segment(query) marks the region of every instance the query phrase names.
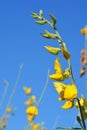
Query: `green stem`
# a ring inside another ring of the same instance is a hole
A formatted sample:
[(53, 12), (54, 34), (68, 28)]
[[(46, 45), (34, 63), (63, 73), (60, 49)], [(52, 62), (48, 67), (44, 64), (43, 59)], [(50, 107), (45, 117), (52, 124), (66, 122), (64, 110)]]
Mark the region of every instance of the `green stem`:
[(46, 91), (46, 90), (48, 83), (49, 77), (48, 79), (49, 75), (49, 68), (48, 70), (47, 79), (43, 90), (40, 97), (38, 101), (38, 107), (40, 103)]
[[(67, 46), (66, 45), (63, 41), (60, 35), (57, 30), (57, 28), (54, 28), (51, 23), (51, 21), (50, 23), (47, 19), (43, 18), (43, 19), (47, 21), (47, 22), (54, 30), (58, 37), (58, 42), (60, 46), (61, 47)], [(70, 59), (68, 59), (68, 62), (71, 73), (70, 71), (71, 75), (72, 84), (73, 82), (75, 85), (75, 81), (73, 76), (71, 63)]]
[(8, 87), (9, 86), (5, 86), (5, 88), (2, 96), (0, 102), (0, 108), (2, 105), (4, 100), (7, 93)]
[(78, 98), (76, 98), (77, 101), (79, 106), (81, 118), (83, 126), (83, 130), (86, 130), (86, 127), (83, 115), (82, 108), (80, 104), (80, 102)]
[[(46, 82), (42, 92), (39, 98), (39, 100), (38, 100), (36, 105), (37, 105), (38, 108), (39, 106), (39, 105), (46, 91), (48, 85), (49, 77), (49, 68), (48, 71)], [(30, 122), (28, 120), (25, 126), (24, 130), (28, 130), (30, 126)]]
[[(8, 102), (6, 108), (8, 107), (11, 105), (13, 97), (14, 97), (16, 90), (17, 86), (19, 82), (20, 77), (22, 68), (23, 68), (23, 65), (21, 63), (20, 67), (16, 81), (14, 86), (13, 89), (12, 93)], [(6, 113), (6, 109), (5, 110), (5, 111), (3, 115), (3, 118)]]
[(72, 83), (75, 84), (75, 82), (72, 71), (72, 68), (71, 63), (69, 58), (68, 61), (70, 71)]

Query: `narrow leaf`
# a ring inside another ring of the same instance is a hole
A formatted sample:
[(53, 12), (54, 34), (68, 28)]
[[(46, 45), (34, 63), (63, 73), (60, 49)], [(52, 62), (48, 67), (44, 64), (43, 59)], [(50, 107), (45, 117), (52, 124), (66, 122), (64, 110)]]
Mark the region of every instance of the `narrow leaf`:
[(33, 12), (32, 15), (33, 18), (38, 18), (38, 15), (37, 14)]
[(39, 12), (40, 17), (44, 16), (43, 15), (43, 11), (41, 9)]
[(58, 35), (53, 33), (48, 32), (50, 31), (45, 30), (46, 33), (45, 34), (41, 34), (43, 37), (51, 39), (57, 39), (58, 37)]
[(51, 20), (52, 18), (52, 24), (54, 28), (56, 23), (56, 18), (51, 14), (50, 13)]
[(54, 55), (57, 55), (61, 50), (62, 49), (54, 47), (48, 46), (44, 46), (46, 50), (50, 53)]
[(35, 21), (36, 23), (42, 25), (47, 23), (47, 21), (45, 20), (41, 20), (39, 21)]

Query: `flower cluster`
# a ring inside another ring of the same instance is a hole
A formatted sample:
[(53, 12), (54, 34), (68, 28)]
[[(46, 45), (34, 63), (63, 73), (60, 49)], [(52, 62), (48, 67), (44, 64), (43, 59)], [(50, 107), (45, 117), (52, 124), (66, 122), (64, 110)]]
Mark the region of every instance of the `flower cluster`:
[[(59, 55), (57, 54), (62, 53), (63, 57), (68, 61), (68, 67), (67, 69), (63, 71), (59, 60), (59, 57), (55, 59), (54, 63), (54, 67), (55, 73), (49, 75), (50, 79), (55, 80), (57, 81), (53, 83), (55, 88), (56, 88), (56, 90), (60, 96), (59, 100), (67, 100), (67, 102), (61, 107), (65, 109), (66, 109), (70, 108), (74, 106), (74, 98), (77, 98), (78, 94), (76, 86), (74, 80), (73, 76), (72, 71), (70, 60), (70, 55), (69, 51), (68, 51), (65, 43), (60, 36), (58, 30), (57, 32), (56, 23), (56, 18), (51, 14), (50, 13), (51, 21), (51, 22), (47, 20), (43, 17), (43, 11), (40, 10), (39, 15), (35, 14), (37, 13), (32, 13), (32, 17), (36, 19), (36, 18), (39, 20), (35, 22), (41, 25), (49, 23), (48, 24), (54, 29), (55, 33), (52, 33), (47, 30), (45, 30), (45, 33), (42, 33), (41, 36), (46, 38), (56, 40), (57, 38), (60, 47), (46, 46), (45, 47), (46, 50), (50, 53), (54, 55)], [(72, 81), (70, 84), (66, 84), (68, 85), (61, 83), (64, 81), (69, 78), (71, 78), (71, 82)]]
[[(51, 54), (57, 56), (58, 56), (54, 61), (54, 67), (55, 73), (51, 74), (49, 74), (49, 78), (53, 80), (55, 80), (55, 82), (53, 82), (53, 87), (54, 85), (55, 89), (60, 97), (59, 96), (58, 100), (61, 101), (65, 100), (66, 101), (62, 107), (64, 109), (69, 109), (75, 106), (80, 112), (80, 116), (77, 116), (77, 120), (81, 126), (82, 129), (86, 130), (85, 119), (87, 119), (87, 100), (84, 98), (83, 97), (79, 98), (78, 96), (78, 92), (77, 88), (73, 75), (71, 62), (71, 58), (70, 53), (67, 49), (66, 44), (63, 40), (59, 34), (58, 29), (56, 27), (56, 19), (53, 14), (50, 14), (51, 21), (50, 21), (43, 17), (43, 11), (41, 10), (40, 9), (39, 14), (33, 12), (32, 15), (32, 16), (35, 20), (36, 23), (40, 25), (48, 24), (49, 25), (53, 28), (54, 32), (54, 33), (49, 32), (51, 31), (45, 30), (45, 33), (41, 33), (41, 35), (42, 37), (54, 40), (57, 40), (59, 44), (59, 47), (55, 47), (51, 46), (48, 45), (44, 46), (47, 51)], [(86, 50), (82, 50), (81, 53), (82, 59), (81, 57), (82, 68), (80, 74), (81, 77), (87, 70), (87, 67), (85, 67), (87, 64), (87, 47)], [(64, 70), (63, 70), (61, 65), (60, 62), (59, 53), (62, 53), (63, 58), (68, 62), (68, 67)], [(86, 36), (86, 41), (87, 39), (87, 27), (86, 27), (81, 30), (81, 33)], [(67, 78), (71, 79), (71, 82), (66, 84), (64, 83)]]
[(35, 96), (33, 95), (32, 94), (31, 88), (25, 87), (24, 86), (24, 91), (27, 96), (28, 96), (28, 100), (23, 103), (26, 105), (27, 105), (26, 111), (25, 112), (27, 116), (28, 123), (30, 128), (30, 130), (46, 130), (44, 126), (41, 125), (41, 123), (34, 123), (36, 115), (37, 117), (38, 115), (38, 104), (37, 106), (38, 103)]

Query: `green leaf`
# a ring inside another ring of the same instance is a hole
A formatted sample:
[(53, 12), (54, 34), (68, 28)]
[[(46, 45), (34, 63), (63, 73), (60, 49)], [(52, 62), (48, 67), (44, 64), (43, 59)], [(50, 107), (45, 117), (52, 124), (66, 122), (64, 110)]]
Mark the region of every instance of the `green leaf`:
[(54, 55), (57, 55), (61, 50), (62, 49), (50, 46), (44, 46), (46, 50), (50, 53)]
[(37, 14), (33, 12), (32, 15), (33, 18), (38, 18), (38, 15)]
[(43, 34), (40, 35), (46, 38), (53, 39), (57, 39), (58, 37), (58, 35), (53, 33), (48, 32), (50, 31), (45, 30), (45, 31), (47, 33)]
[(76, 118), (81, 127), (83, 127), (82, 122), (82, 121), (78, 115), (77, 118)]
[(35, 21), (36, 23), (42, 25), (47, 23), (47, 21), (45, 20), (41, 20), (39, 21)]
[(52, 20), (52, 26), (55, 27), (56, 21), (56, 19), (51, 13), (50, 16)]
[(39, 12), (40, 17), (44, 16), (43, 15), (43, 11), (41, 9)]

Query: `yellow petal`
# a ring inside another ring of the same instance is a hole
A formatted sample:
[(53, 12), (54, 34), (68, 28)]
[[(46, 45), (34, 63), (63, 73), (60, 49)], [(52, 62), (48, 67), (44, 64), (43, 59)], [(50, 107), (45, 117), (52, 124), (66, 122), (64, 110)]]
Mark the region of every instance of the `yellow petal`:
[(30, 98), (31, 101), (35, 101), (36, 99), (36, 98), (33, 94)]
[(75, 85), (76, 84), (71, 84), (67, 85), (67, 87), (65, 89), (64, 94), (64, 98), (67, 100), (72, 100), (77, 97), (78, 94), (77, 89)]
[(74, 103), (72, 101), (69, 101), (65, 102), (65, 104), (61, 107), (64, 109), (69, 109), (73, 107)]
[(49, 75), (50, 78), (54, 80), (58, 80), (62, 81), (63, 80), (63, 76), (60, 72), (60, 74), (56, 73), (57, 74), (53, 74)]
[(27, 121), (31, 121), (34, 120), (34, 115), (28, 115), (27, 119), (29, 120)]
[(29, 101), (25, 101), (24, 104), (26, 105), (30, 105), (28, 106), (32, 105), (32, 102), (28, 100)]
[(64, 95), (65, 94), (61, 94), (61, 96), (57, 99), (60, 101), (65, 100)]
[(38, 110), (36, 106), (29, 106), (26, 110), (26, 114), (35, 115), (35, 116), (38, 115)]
[(40, 128), (40, 124), (39, 123), (37, 124), (32, 124), (32, 130), (39, 130)]
[(54, 63), (54, 68), (56, 72), (57, 73), (62, 75), (62, 71), (58, 58), (57, 58)]
[(64, 93), (64, 88), (65, 90), (66, 85), (60, 82), (55, 82), (53, 83), (55, 88), (58, 93), (59, 94), (60, 94)]
[(29, 95), (30, 93), (31, 95), (31, 88), (24, 87), (25, 94)]

